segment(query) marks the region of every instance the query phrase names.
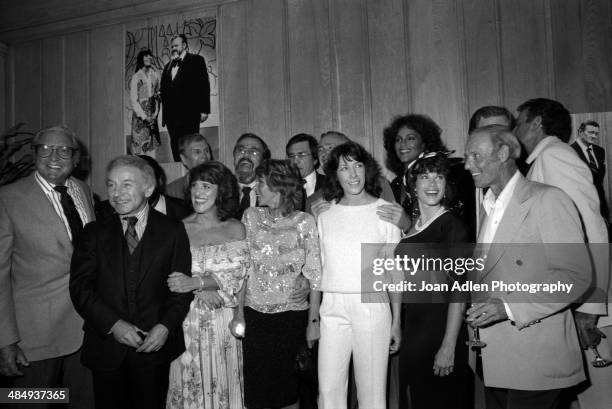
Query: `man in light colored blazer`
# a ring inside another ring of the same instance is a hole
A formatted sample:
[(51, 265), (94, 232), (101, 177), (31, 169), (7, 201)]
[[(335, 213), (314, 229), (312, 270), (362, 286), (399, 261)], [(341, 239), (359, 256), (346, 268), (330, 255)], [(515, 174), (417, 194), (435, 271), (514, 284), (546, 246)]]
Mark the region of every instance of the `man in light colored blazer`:
[[(31, 175), (0, 189), (0, 374), (14, 378), (14, 387), (70, 387), (70, 408), (92, 408), (93, 400), (90, 372), (80, 364), (79, 353), (83, 337), (82, 320), (73, 307), (69, 293), (69, 275), (73, 244), (84, 225), (94, 219), (93, 202), (90, 190), (84, 183), (70, 176), (79, 160), (79, 148), (75, 135), (67, 128), (58, 126), (39, 130), (32, 142), (36, 171)], [(46, 407), (45, 404), (36, 404), (36, 408)], [(27, 406), (19, 403), (20, 409)]]
[(482, 302), (474, 303), (467, 313), (467, 320), (472, 326), (481, 328), (479, 337), (487, 344), (482, 350), (482, 362), (487, 408), (536, 408), (541, 409), (557, 407), (562, 390), (577, 384), (585, 379), (582, 357), (573, 317), (568, 305), (586, 292), (591, 282), (591, 275), (588, 250), (584, 242), (579, 216), (570, 198), (558, 188), (526, 180), (518, 171), (515, 161), (520, 156), (520, 145), (515, 136), (504, 127), (494, 125), (476, 129), (469, 137), (465, 151), (466, 167), (471, 173), (477, 187), (489, 189), (483, 203), (485, 215), (477, 242), (493, 244), (487, 249), (485, 267), (480, 276), (481, 281), (491, 284), (495, 281), (534, 283), (560, 282), (574, 285), (569, 296), (539, 291), (533, 294), (515, 291), (490, 291)]

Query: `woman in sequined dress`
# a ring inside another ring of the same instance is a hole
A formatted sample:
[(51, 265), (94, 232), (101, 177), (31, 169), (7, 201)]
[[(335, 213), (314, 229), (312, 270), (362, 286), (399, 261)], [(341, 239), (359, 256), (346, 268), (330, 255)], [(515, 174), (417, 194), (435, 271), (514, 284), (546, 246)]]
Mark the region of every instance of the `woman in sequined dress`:
[[(303, 198), (303, 182), (296, 167), (287, 161), (271, 160), (265, 162), (256, 169), (258, 181), (256, 189), (259, 204), (266, 207), (247, 208), (243, 216), (253, 267), (246, 286), (245, 308), (237, 310), (236, 320), (246, 323), (246, 333), (243, 341), (244, 359), (245, 404), (249, 409), (266, 408), (298, 408), (298, 375), (296, 367), (296, 354), (305, 337), (310, 344), (318, 338), (318, 288), (320, 277), (320, 259), (318, 238), (314, 219), (311, 215), (297, 210), (301, 206)], [(311, 288), (311, 308), (307, 301), (294, 302), (291, 296), (300, 275), (309, 280)]]
[(229, 327), (234, 314), (233, 310), (238, 304), (237, 295), (242, 287), (251, 265), (243, 223), (230, 217), (238, 210), (238, 189), (236, 179), (228, 168), (219, 162), (209, 161), (192, 169), (189, 175), (189, 191), (194, 213), (183, 221), (189, 238), (192, 255), (192, 278), (176, 272), (171, 274), (168, 282), (170, 290), (174, 292), (195, 291), (195, 297), (183, 325), (186, 351), (171, 364), (167, 408), (180, 409), (212, 408), (217, 409), (243, 409), (242, 351), (241, 341), (233, 336)]

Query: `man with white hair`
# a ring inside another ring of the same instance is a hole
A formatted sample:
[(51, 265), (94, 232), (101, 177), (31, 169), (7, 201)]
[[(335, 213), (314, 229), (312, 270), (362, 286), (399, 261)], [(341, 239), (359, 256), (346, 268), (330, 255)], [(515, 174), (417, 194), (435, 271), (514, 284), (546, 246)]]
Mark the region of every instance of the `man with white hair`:
[(85, 320), (85, 334), (81, 362), (92, 370), (96, 409), (143, 408), (164, 408), (168, 384), (170, 363), (185, 350), (182, 323), (188, 311), (193, 293), (170, 293), (167, 281), (169, 275), (176, 271), (191, 276), (191, 258), (187, 236), (182, 223), (150, 208), (148, 201), (155, 187), (155, 173), (148, 163), (136, 156), (119, 156), (108, 163), (106, 184), (110, 203), (118, 214), (113, 218), (87, 225), (73, 253), (70, 280), (70, 292), (75, 308)]
[[(22, 388), (33, 387), (46, 388), (59, 386), (70, 388), (70, 408), (92, 408), (91, 373), (80, 364), (80, 350), (83, 338), (82, 321), (72, 305), (69, 294), (69, 272), (73, 246), (85, 225), (94, 219), (92, 194), (84, 183), (71, 176), (80, 159), (79, 145), (74, 133), (63, 125), (41, 129), (35, 136), (32, 142), (36, 171), (31, 175), (0, 189), (0, 375), (14, 377), (13, 386)], [(35, 408), (46, 408), (50, 404), (36, 403)], [(17, 408), (29, 407), (28, 403), (18, 403)]]

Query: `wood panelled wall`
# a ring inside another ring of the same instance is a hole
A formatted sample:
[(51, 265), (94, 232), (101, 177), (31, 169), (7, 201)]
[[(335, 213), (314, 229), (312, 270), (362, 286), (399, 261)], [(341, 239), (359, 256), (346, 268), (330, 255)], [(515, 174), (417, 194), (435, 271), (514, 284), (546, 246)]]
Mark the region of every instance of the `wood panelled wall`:
[[(216, 9), (220, 82), (221, 159), (230, 164), (232, 144), (242, 132), (252, 131), (270, 143), (274, 156), (283, 157), (285, 142), (295, 133), (306, 132), (318, 135), (328, 129), (339, 129), (372, 150), (380, 160), (384, 157), (381, 132), (394, 115), (415, 112), (430, 114), (442, 127), (447, 145), (462, 154), (469, 115), (484, 104), (502, 104), (513, 110), (525, 99), (538, 96), (557, 98), (573, 112), (612, 111), (612, 56), (611, 1), (607, 0), (258, 0), (220, 1), (214, 4), (204, 1), (207, 10)], [(9, 44), (7, 74), (8, 82), (7, 123), (25, 121), (31, 129), (61, 121), (76, 129), (91, 154), (91, 182), (95, 191), (103, 194), (104, 166), (110, 158), (124, 151), (122, 96), (125, 22), (170, 11), (173, 5), (192, 9), (204, 3), (188, 0), (78, 2), (82, 17), (55, 24), (53, 14), (41, 13), (41, 0), (23, 0), (25, 10), (29, 7), (38, 26), (34, 29), (18, 16), (0, 20), (0, 39)], [(76, 1), (68, 0), (55, 17), (56, 21), (66, 18), (61, 10), (74, 9)], [(85, 15), (88, 4), (97, 4)]]

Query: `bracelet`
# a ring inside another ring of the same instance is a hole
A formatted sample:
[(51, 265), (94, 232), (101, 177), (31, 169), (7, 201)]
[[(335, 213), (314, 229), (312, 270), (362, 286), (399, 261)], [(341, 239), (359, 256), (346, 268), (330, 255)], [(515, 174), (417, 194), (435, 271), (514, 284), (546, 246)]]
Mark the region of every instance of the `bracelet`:
[(202, 291), (204, 287), (204, 281), (202, 277), (198, 275), (197, 278), (198, 278), (200, 282), (200, 286), (198, 290), (198, 291)]

